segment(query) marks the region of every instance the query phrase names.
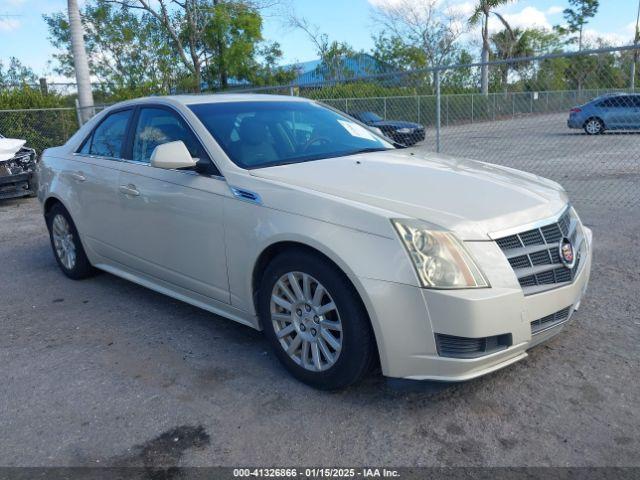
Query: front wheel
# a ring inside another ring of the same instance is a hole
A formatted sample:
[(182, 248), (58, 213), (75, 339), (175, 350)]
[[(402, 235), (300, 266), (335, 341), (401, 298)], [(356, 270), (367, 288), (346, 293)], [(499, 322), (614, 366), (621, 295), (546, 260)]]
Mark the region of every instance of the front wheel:
[(280, 361), (294, 377), (316, 388), (331, 390), (342, 388), (358, 381), (366, 374), (374, 359), (375, 351), (373, 336), (368, 317), (352, 285), (340, 271), (324, 259), (303, 251), (296, 251), (280, 255), (273, 260), (264, 273), (259, 292), (259, 310), (265, 333)]
[(591, 118), (585, 122), (584, 127), (584, 131), (589, 135), (596, 135), (600, 134), (604, 132), (604, 124), (600, 119), (596, 118)]

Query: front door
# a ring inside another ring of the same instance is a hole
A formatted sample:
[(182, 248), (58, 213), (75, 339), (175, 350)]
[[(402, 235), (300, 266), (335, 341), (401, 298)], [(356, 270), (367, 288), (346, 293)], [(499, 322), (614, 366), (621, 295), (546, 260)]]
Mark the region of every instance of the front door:
[(228, 186), (220, 175), (200, 174), (193, 170), (168, 170), (151, 167), (149, 161), (154, 148), (160, 144), (179, 140), (183, 141), (193, 156), (203, 162), (210, 162), (208, 155), (186, 122), (174, 111), (166, 107), (141, 107), (136, 116), (130, 148), (130, 161), (124, 161), (120, 174), (119, 187), (121, 236), (125, 239), (124, 260), (128, 266), (150, 277), (226, 303), (230, 303), (225, 246), (223, 205), (225, 196), (231, 196)]

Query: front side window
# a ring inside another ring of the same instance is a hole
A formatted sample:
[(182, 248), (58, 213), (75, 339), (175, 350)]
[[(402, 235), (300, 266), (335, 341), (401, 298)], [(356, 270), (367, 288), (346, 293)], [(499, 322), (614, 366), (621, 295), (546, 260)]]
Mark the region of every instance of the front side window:
[(149, 164), (152, 153), (156, 146), (175, 141), (183, 141), (193, 158), (203, 159), (208, 158), (201, 145), (191, 130), (181, 118), (169, 110), (158, 108), (141, 108), (133, 140), (132, 160)]
[(86, 140), (81, 149), (80, 153), (113, 158), (120, 158), (127, 130), (128, 123), (133, 110), (125, 110), (110, 114), (101, 122), (90, 137)]
[(392, 149), (393, 146), (353, 120), (332, 110), (312, 102), (284, 101), (240, 102), (222, 102), (190, 105), (190, 108), (210, 132), (231, 160), (240, 167), (250, 169), (351, 155), (362, 152)]

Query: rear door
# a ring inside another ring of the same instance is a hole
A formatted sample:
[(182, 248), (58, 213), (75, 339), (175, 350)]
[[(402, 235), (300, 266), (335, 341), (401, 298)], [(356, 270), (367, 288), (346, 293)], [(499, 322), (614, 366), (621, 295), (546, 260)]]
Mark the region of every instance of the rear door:
[(85, 140), (78, 151), (73, 156), (73, 167), (64, 173), (73, 185), (73, 191), (77, 198), (76, 202), (80, 207), (74, 219), (87, 247), (100, 256), (110, 258), (120, 241), (121, 234), (117, 229), (117, 217), (119, 209), (118, 187), (119, 175), (129, 125), (132, 120), (134, 110), (130, 108), (112, 112), (105, 117)]
[[(226, 303), (230, 303), (224, 234), (223, 200), (225, 196), (231, 196), (231, 192), (197, 137), (184, 119), (170, 107), (160, 106), (140, 106), (135, 115), (127, 156), (130, 160), (125, 161), (119, 178), (119, 219), (123, 245), (121, 255), (122, 262), (147, 276)], [(179, 140), (183, 141), (193, 157), (199, 159), (200, 173), (194, 170), (169, 170), (151, 167), (150, 158), (154, 148), (160, 144)]]
[(628, 128), (632, 129), (636, 129), (640, 128), (640, 95), (631, 95), (627, 97), (628, 99), (629, 109), (627, 120)]
[(627, 121), (628, 108), (626, 108), (626, 103), (623, 96), (613, 96), (602, 101), (599, 105), (605, 125), (606, 129), (616, 129), (625, 128)]

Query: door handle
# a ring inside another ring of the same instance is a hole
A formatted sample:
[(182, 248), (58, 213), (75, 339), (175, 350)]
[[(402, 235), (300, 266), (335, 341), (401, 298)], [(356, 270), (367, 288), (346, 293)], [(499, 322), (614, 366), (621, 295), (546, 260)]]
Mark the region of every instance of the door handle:
[(139, 196), (140, 192), (136, 189), (135, 185), (122, 185), (119, 187), (119, 191), (124, 194), (130, 196)]
[(70, 175), (73, 179), (79, 182), (83, 182), (86, 181), (86, 177), (81, 173), (83, 172), (72, 172)]

